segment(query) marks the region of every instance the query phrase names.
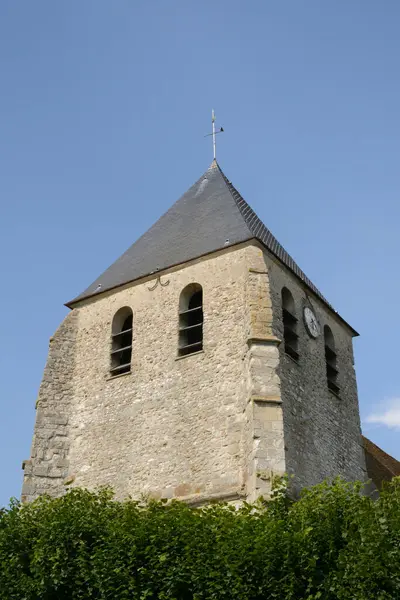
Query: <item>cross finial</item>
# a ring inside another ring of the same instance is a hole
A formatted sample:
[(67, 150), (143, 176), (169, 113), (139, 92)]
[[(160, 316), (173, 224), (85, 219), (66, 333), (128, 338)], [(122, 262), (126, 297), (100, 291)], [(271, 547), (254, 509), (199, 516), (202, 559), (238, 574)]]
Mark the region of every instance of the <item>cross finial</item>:
[(208, 135), (204, 137), (212, 136), (213, 140), (213, 157), (215, 161), (216, 159), (216, 134), (219, 133), (223, 132), (225, 130), (221, 127), (217, 132), (215, 129), (215, 113), (213, 108), (212, 113), (212, 133), (210, 134), (206, 134)]

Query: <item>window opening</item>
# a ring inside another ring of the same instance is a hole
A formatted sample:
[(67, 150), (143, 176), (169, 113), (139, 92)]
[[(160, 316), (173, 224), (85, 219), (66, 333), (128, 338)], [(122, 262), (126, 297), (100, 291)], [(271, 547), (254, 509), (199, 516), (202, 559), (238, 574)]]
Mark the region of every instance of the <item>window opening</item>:
[(179, 339), (178, 356), (184, 356), (202, 350), (203, 346), (203, 293), (200, 284), (192, 284), (184, 289), (181, 295), (179, 317)]
[(291, 293), (287, 288), (282, 288), (282, 311), (284, 334), (284, 347), (285, 353), (292, 357), (297, 362), (299, 358), (298, 347), (298, 337), (297, 328), (298, 320), (295, 315), (295, 307), (293, 297)]
[(324, 328), (325, 352), (326, 366), (327, 382), (328, 388), (336, 394), (339, 395), (340, 389), (337, 382), (338, 375), (337, 362), (337, 357), (335, 349), (335, 344), (333, 335), (331, 330), (327, 324)]
[(130, 308), (124, 307), (117, 312), (113, 319), (112, 336), (111, 363), (110, 374), (115, 375), (131, 372), (132, 341), (133, 325), (133, 315)]

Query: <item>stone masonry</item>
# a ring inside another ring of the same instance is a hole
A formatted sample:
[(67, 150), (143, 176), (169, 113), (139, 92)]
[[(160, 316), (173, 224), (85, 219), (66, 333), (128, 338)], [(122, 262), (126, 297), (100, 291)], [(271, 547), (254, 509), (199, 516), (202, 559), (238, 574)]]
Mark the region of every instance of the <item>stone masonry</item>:
[[(163, 284), (150, 291), (157, 278), (147, 277), (80, 302), (66, 318), (51, 341), (48, 360), (39, 393), (31, 458), (24, 463), (23, 501), (30, 501), (44, 492), (59, 496), (70, 486), (94, 487), (112, 485), (118, 497), (147, 495), (157, 498), (180, 498), (197, 504), (215, 498), (229, 501), (250, 500), (269, 493), (273, 474), (290, 473), (294, 490), (339, 473), (351, 479), (365, 477), (353, 360), (351, 330), (301, 283), (296, 277), (271, 257), (257, 241), (249, 241), (159, 273)], [(179, 296), (183, 288), (193, 282), (203, 287), (204, 351), (184, 357), (177, 357)], [(311, 302), (322, 326), (328, 322), (335, 336), (340, 373), (341, 398), (335, 397), (326, 387), (323, 339), (310, 340), (300, 318), (304, 302)], [(133, 314), (133, 344), (131, 373), (110, 378), (111, 325), (114, 314), (123, 306), (131, 307)], [(300, 321), (300, 359), (298, 365), (283, 353), (280, 296), (283, 285), (291, 289)]]
[[(340, 320), (338, 316), (305, 288), (296, 277), (266, 253), (265, 259), (269, 274), (271, 300), (273, 308), (273, 332), (280, 340), (283, 335), (281, 296), (282, 287), (287, 287), (294, 297), (299, 335), (299, 359), (298, 363), (285, 353), (282, 344), (279, 349), (280, 355), (278, 373), (280, 379), (284, 429), (286, 470), (291, 479), (295, 491), (318, 482), (324, 477), (333, 477), (339, 474), (350, 480), (363, 480), (367, 478), (361, 432), (351, 330)], [(326, 385), (326, 371), (323, 329), (327, 324), (333, 332), (336, 347), (340, 398), (331, 392)], [(321, 326), (321, 335), (315, 340), (307, 335), (302, 315), (305, 305), (312, 307)]]

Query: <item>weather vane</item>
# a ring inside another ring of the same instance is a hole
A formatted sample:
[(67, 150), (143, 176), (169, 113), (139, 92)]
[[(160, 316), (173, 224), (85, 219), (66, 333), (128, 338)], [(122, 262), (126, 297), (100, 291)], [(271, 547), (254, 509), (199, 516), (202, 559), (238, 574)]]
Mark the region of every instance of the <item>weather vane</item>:
[(216, 134), (224, 132), (224, 129), (221, 127), (217, 132), (215, 129), (215, 114), (213, 109), (212, 112), (212, 133), (206, 135), (205, 137), (213, 136), (213, 155), (215, 161), (216, 159)]

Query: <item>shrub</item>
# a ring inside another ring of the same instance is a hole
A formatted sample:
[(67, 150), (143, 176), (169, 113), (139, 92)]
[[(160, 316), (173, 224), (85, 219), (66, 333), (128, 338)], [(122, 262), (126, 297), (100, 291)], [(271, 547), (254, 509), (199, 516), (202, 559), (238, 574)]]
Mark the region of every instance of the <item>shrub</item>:
[(244, 505), (238, 509), (228, 505), (216, 504), (197, 509), (176, 501), (168, 503), (158, 502), (114, 501), (110, 489), (94, 493), (81, 489), (73, 489), (60, 499), (42, 497), (25, 507), (14, 501), (0, 513), (0, 599), (31, 600), (95, 599), (130, 600), (253, 600), (264, 599), (381, 600), (400, 598), (400, 481), (398, 477), (383, 491), (379, 500), (374, 501), (362, 493), (361, 484), (349, 484), (339, 480), (321, 484), (303, 492), (299, 501), (293, 503), (279, 490), (271, 501)]

